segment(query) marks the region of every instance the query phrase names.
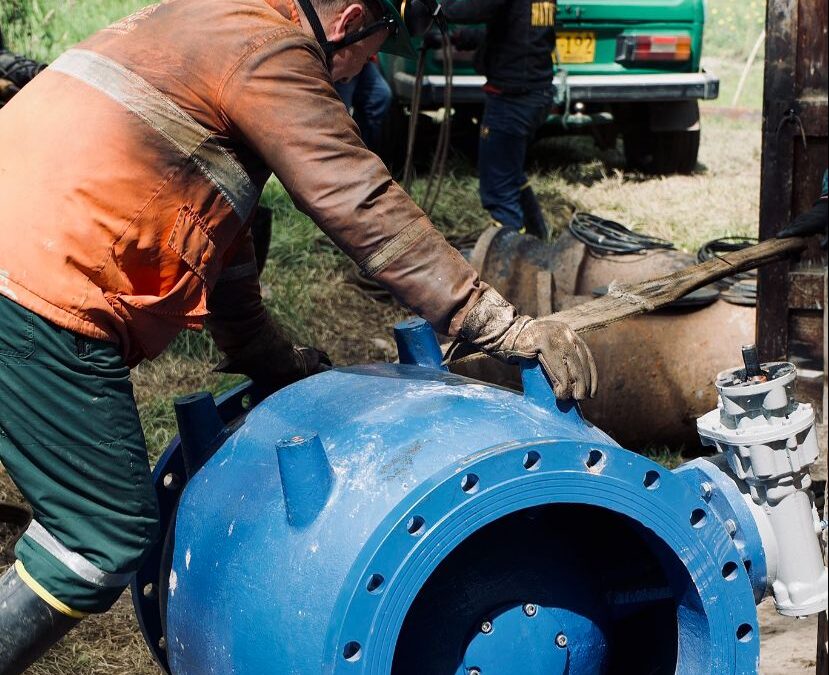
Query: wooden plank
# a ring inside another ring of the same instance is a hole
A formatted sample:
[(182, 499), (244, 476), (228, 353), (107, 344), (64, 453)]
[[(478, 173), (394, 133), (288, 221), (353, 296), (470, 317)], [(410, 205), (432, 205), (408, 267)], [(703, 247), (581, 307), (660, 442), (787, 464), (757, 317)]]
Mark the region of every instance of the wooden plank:
[(823, 318), (820, 312), (805, 310), (792, 310), (788, 315), (788, 338), (790, 349), (790, 355), (797, 358), (797, 362), (807, 368), (823, 371)]
[[(798, 99), (798, 115), (802, 123), (803, 131), (807, 137), (813, 137), (815, 138), (826, 137), (829, 130), (829, 119), (827, 119), (827, 112), (829, 108), (825, 99), (815, 98)], [(796, 130), (793, 130), (795, 134), (800, 133)]]
[(797, 39), (792, 44), (796, 45), (795, 74), (798, 98), (802, 98), (813, 92), (822, 92), (824, 99), (827, 91), (827, 42), (826, 37), (827, 17), (827, 4), (825, 0), (800, 0), (798, 4), (797, 31)]
[[(766, 19), (766, 43), (765, 56), (759, 234), (761, 240), (771, 239), (790, 221), (791, 211), (793, 159), (792, 151), (793, 135), (786, 120), (796, 96), (795, 78), (797, 65), (797, 52), (792, 47), (797, 39), (798, 0), (768, 0)], [(758, 274), (757, 326), (756, 330), (758, 350), (765, 359), (785, 358), (787, 352), (786, 318), (788, 294), (787, 263), (762, 268)]]
[(811, 310), (821, 311), (824, 307), (824, 274), (822, 270), (812, 269), (813, 270), (794, 271), (789, 274), (788, 305), (790, 309)]

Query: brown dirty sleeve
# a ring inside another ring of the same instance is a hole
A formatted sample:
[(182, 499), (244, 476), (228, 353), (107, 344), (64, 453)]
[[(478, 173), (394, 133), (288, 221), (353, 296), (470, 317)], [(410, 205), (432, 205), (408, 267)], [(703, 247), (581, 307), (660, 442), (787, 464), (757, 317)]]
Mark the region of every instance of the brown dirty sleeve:
[(473, 268), (436, 231), (425, 214), (392, 179), (382, 162), (362, 144), (357, 127), (334, 89), (320, 48), (306, 36), (278, 34), (243, 59), (225, 80), (218, 98), (229, 127), (249, 146), (256, 150), (288, 191), (297, 208), (308, 215), (366, 274), (380, 282), (402, 303), (429, 321), (438, 332), (455, 336), (466, 313), (485, 289)]
[(215, 343), (224, 354), (231, 355), (243, 349), (254, 341), (267, 327), (269, 320), (269, 315), (262, 301), (252, 238), (249, 230), (245, 232), (238, 246), (228, 262), (209, 296), (207, 305), (209, 312), (206, 325)]

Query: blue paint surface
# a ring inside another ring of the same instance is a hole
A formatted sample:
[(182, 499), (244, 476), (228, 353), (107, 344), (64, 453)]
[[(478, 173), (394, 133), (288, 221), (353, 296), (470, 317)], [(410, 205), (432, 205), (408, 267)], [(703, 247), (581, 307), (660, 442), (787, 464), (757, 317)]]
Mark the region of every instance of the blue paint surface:
[[(340, 673), (389, 674), (401, 643), (419, 634), (406, 621), (419, 611), (434, 612), (434, 624), (423, 645), (446, 639), (458, 675), (481, 659), (489, 665), (481, 674), (604, 673), (625, 625), (653, 608), (668, 608), (677, 673), (755, 673), (760, 647), (751, 577), (743, 565), (726, 567), (754, 545), (748, 520), (740, 549), (726, 530), (728, 493), (715, 503), (700, 498), (698, 479), (691, 471), (677, 474), (622, 448), (582, 419), (577, 405), (557, 402), (538, 366), (523, 369), (525, 395), (415, 364), (375, 364), (338, 369), (309, 378), (271, 396), (254, 408), (182, 490), (170, 550), (166, 646), (161, 658), (176, 675), (279, 673), (302, 675)], [(487, 603), (495, 633), (480, 634), (482, 614), (451, 634), (466, 605)], [(499, 569), (492, 587), (463, 586), (467, 560), (471, 576)], [(155, 635), (147, 604), (137, 601), (145, 634)], [(644, 584), (636, 551), (655, 569)], [(538, 612), (530, 618), (520, 608), (527, 602), (537, 603)], [(161, 461), (158, 473), (175, 464), (174, 451)], [(659, 651), (644, 635), (635, 649)], [(552, 646), (557, 633), (568, 635), (566, 647)], [(441, 589), (440, 578), (459, 581)], [(530, 569), (535, 551), (543, 562)], [(154, 563), (166, 579), (163, 559)]]

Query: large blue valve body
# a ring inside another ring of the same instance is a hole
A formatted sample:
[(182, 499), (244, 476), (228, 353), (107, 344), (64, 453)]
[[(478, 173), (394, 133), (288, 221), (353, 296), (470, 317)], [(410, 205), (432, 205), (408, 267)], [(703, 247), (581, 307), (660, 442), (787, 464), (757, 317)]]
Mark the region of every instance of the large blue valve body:
[[(524, 369), (524, 395), (447, 373), (433, 364), (378, 364), (338, 369), (306, 379), (267, 398), (221, 436), (211, 457), (183, 487), (165, 548), (141, 574), (135, 593), (142, 625), (160, 661), (175, 675), (284, 673), (300, 675), (337, 674), (532, 675), (546, 673), (756, 673), (759, 646), (755, 602), (764, 592), (764, 561), (754, 523), (715, 466), (707, 462), (675, 473), (624, 449), (582, 418), (576, 405), (557, 402), (538, 366)], [(157, 484), (170, 492), (170, 452), (157, 468)], [(167, 626), (156, 626), (150, 615), (158, 591)]]

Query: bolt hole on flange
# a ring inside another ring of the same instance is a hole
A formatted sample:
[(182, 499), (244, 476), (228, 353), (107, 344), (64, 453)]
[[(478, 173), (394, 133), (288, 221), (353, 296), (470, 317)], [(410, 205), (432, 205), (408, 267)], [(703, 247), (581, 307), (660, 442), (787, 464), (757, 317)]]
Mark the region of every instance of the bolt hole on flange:
[(600, 472), (604, 467), (606, 461), (604, 453), (595, 449), (590, 451), (586, 460), (585, 461), (585, 465), (588, 470), (592, 472)]
[(168, 490), (172, 491), (177, 490), (180, 485), (180, 479), (176, 474), (172, 473), (166, 473), (163, 478), (163, 486)]
[(523, 465), (526, 470), (531, 471), (537, 470), (540, 466), (541, 462), (541, 458), (540, 454), (536, 451), (528, 451), (524, 456), (523, 461)]
[(373, 594), (377, 594), (381, 592), (384, 586), (385, 581), (384, 577), (380, 574), (374, 574), (370, 575), (366, 584), (366, 589), (369, 593)]
[(461, 488), (464, 493), (469, 494), (473, 494), (477, 492), (479, 488), (479, 477), (473, 473), (465, 475), (461, 480)]
[(745, 623), (740, 625), (737, 629), (736, 634), (737, 639), (741, 642), (746, 643), (751, 641), (753, 637), (753, 627), (749, 624)]
[(707, 519), (707, 512), (703, 509), (694, 509), (690, 516), (690, 524), (695, 528), (701, 528), (705, 523)]
[(728, 561), (723, 567), (721, 572), (724, 579), (728, 581), (732, 581), (736, 579), (738, 575), (738, 564), (732, 561)]
[(350, 641), (343, 647), (343, 658), (347, 661), (353, 663), (359, 661), (362, 656), (362, 648), (359, 642), (354, 641)]
[(644, 487), (649, 490), (654, 490), (658, 488), (660, 483), (660, 476), (659, 472), (654, 470), (649, 470), (645, 475), (643, 482)]
[(422, 535), (425, 531), (425, 522), (424, 518), (418, 515), (414, 515), (408, 521), (406, 527), (408, 533), (413, 536), (418, 537)]

